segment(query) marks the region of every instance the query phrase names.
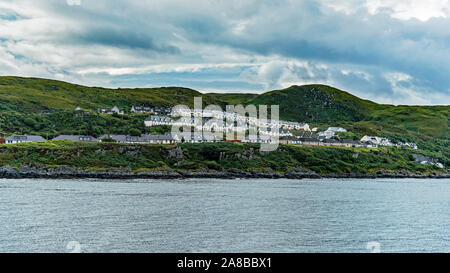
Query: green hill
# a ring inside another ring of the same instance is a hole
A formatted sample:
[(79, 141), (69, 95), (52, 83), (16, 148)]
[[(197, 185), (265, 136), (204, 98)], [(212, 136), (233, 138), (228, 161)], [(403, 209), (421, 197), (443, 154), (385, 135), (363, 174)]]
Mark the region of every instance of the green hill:
[(417, 135), (423, 135), (440, 138), (448, 138), (450, 106), (402, 106), (382, 105), (369, 101), (361, 99), (346, 92), (324, 85), (315, 85), (295, 86), (282, 90), (271, 91), (260, 95), (250, 94), (203, 94), (192, 89), (177, 87), (146, 88), (136, 89), (111, 89), (96, 87), (89, 87), (52, 80), (33, 78), (7, 77), (0, 77), (0, 110), (4, 112), (17, 112), (23, 114), (31, 114), (50, 109), (71, 111), (79, 106), (94, 111), (98, 108), (117, 106), (122, 109), (129, 109), (133, 105), (138, 105), (149, 103), (155, 106), (171, 106), (182, 104), (193, 107), (193, 97), (202, 96), (204, 105), (217, 104), (224, 108), (228, 104), (280, 105), (280, 118), (285, 120), (306, 122), (321, 126), (346, 124), (364, 133), (377, 132), (380, 126), (392, 133), (412, 132)]
[(101, 108), (116, 106), (120, 108), (128, 109), (132, 106), (150, 102), (155, 106), (170, 106), (182, 104), (192, 107), (194, 102), (193, 97), (198, 96), (202, 96), (205, 104), (217, 104), (223, 106), (227, 104), (249, 100), (255, 96), (251, 94), (203, 94), (199, 92), (188, 88), (174, 87), (130, 89), (111, 89), (96, 87), (88, 87), (59, 81), (35, 78), (5, 77), (0, 77), (0, 110), (10, 110), (30, 113), (48, 109), (65, 110), (72, 110), (79, 106), (85, 109), (95, 110)]
[[(450, 106), (403, 106), (383, 105), (361, 99), (346, 92), (324, 85), (293, 86), (287, 89), (273, 91), (258, 95), (252, 94), (220, 94), (214, 93), (204, 94), (191, 89), (178, 87), (144, 88), (131, 89), (127, 88), (112, 89), (82, 86), (59, 81), (34, 78), (0, 77), (0, 134), (35, 134), (50, 138), (62, 134), (85, 134), (97, 136), (107, 133), (127, 134), (131, 129), (137, 129), (143, 133), (160, 133), (168, 130), (168, 128), (146, 128), (142, 122), (146, 115), (132, 114), (121, 116), (96, 114), (96, 109), (117, 106), (123, 110), (128, 110), (134, 105), (150, 104), (154, 106), (171, 106), (182, 104), (192, 107), (195, 96), (201, 96), (205, 105), (216, 104), (225, 109), (226, 105), (249, 104), (280, 105), (280, 119), (291, 121), (308, 122), (314, 127), (341, 126), (351, 131), (350, 137), (357, 139), (367, 134), (387, 137), (395, 141), (414, 142), (418, 144), (423, 153), (437, 158), (450, 166), (450, 149), (449, 126)], [(79, 115), (73, 111), (78, 106), (91, 111), (90, 115)], [(44, 115), (39, 112), (50, 109), (58, 111), (54, 114)]]
[(361, 121), (381, 122), (389, 125), (389, 127), (394, 126), (437, 137), (441, 137), (448, 133), (448, 119), (450, 106), (402, 106), (382, 105), (366, 100), (361, 99), (348, 93), (328, 86), (320, 85), (306, 85), (304, 86), (293, 86), (286, 89), (269, 92), (258, 96), (248, 102), (250, 104), (262, 104), (271, 105), (276, 104), (280, 105), (280, 116), (285, 119), (304, 121), (319, 124), (341, 124), (347, 122), (363, 122)]
[(287, 89), (268, 92), (258, 96), (248, 102), (248, 103), (257, 105), (261, 104), (270, 105), (280, 105), (280, 115), (286, 119), (320, 123), (328, 123), (344, 121), (358, 121), (362, 120), (368, 116), (372, 110), (378, 106), (372, 102), (360, 99), (348, 93), (328, 86), (320, 85), (306, 85), (304, 86), (293, 86)]

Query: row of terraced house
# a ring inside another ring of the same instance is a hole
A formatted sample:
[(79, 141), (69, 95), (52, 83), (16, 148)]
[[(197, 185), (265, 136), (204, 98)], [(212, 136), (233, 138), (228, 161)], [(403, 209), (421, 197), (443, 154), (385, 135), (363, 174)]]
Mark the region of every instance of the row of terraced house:
[[(181, 141), (194, 143), (213, 142), (228, 142), (222, 138), (218, 138), (212, 134), (198, 134), (192, 133), (190, 135), (183, 137), (183, 140), (179, 138), (173, 138), (171, 134), (157, 135), (150, 135), (146, 134), (138, 136), (107, 134), (97, 138), (91, 136), (79, 135), (61, 135), (52, 139), (53, 141), (62, 140), (85, 142), (105, 142), (110, 141), (119, 143), (140, 144), (173, 144)], [(311, 146), (353, 147), (364, 147), (375, 148), (381, 146), (409, 147), (414, 149), (418, 149), (417, 145), (413, 143), (401, 143), (393, 144), (387, 139), (375, 137), (365, 136), (359, 141), (351, 140), (346, 140), (328, 139), (321, 137), (313, 133), (305, 134), (294, 136), (282, 136), (279, 141), (282, 144), (302, 145)], [(31, 135), (13, 135), (5, 139), (0, 139), (0, 143), (11, 144), (48, 141), (41, 136)], [(273, 142), (272, 136), (266, 135), (260, 135), (253, 137), (247, 136), (238, 142), (251, 143), (268, 143)]]
[[(139, 136), (119, 135), (107, 134), (109, 135), (104, 135), (98, 138), (92, 136), (80, 135), (61, 135), (52, 139), (52, 141), (65, 140), (80, 142), (100, 142), (112, 140), (114, 142), (122, 143), (149, 144), (171, 144), (175, 142), (170, 134), (160, 135), (145, 135)], [(34, 142), (38, 142), (49, 141), (44, 138), (40, 136), (32, 135), (13, 135), (4, 139), (0, 139), (0, 143), (10, 144), (14, 144)]]

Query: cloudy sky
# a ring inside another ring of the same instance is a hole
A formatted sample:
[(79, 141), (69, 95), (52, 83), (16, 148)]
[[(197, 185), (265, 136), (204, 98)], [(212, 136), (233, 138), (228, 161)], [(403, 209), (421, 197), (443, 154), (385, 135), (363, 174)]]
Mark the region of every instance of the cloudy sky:
[(253, 0), (193, 1), (167, 0), (0, 0), (0, 75), (10, 75), (52, 78), (91, 86), (122, 87), (184, 86), (206, 92), (260, 92), (287, 87), (296, 84), (321, 83), (341, 88), (361, 97), (381, 103), (402, 104), (450, 104), (450, 0), (324, 0), (320, 1), (298, 0), (279, 0), (275, 1)]

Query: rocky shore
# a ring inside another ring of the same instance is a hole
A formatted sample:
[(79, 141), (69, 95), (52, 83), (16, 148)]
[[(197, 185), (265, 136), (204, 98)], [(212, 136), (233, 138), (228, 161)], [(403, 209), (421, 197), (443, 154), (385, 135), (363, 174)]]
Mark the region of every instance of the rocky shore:
[(0, 168), (0, 178), (13, 179), (33, 178), (52, 179), (72, 179), (87, 178), (110, 179), (176, 179), (199, 178), (234, 179), (240, 178), (245, 179), (299, 179), (346, 178), (445, 178), (450, 178), (450, 172), (436, 172), (429, 174), (414, 173), (407, 170), (397, 171), (399, 172), (381, 171), (369, 174), (361, 173), (340, 173), (318, 174), (309, 170), (300, 169), (289, 171), (285, 173), (279, 173), (269, 169), (246, 171), (237, 169), (224, 171), (208, 170), (197, 171), (195, 172), (184, 170), (177, 170), (169, 169), (165, 170), (143, 171), (134, 172), (130, 169), (87, 170), (67, 167), (51, 168), (40, 168), (24, 166), (20, 168), (8, 166), (4, 166)]

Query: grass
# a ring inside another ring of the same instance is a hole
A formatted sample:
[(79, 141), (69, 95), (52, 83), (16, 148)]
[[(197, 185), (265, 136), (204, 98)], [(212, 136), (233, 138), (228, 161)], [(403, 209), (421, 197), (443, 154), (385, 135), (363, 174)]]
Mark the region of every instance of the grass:
[(146, 88), (138, 89), (129, 89), (127, 88), (111, 89), (96, 87), (88, 87), (52, 80), (33, 78), (7, 77), (0, 77), (0, 97), (1, 105), (0, 110), (9, 110), (23, 112), (38, 112), (42, 110), (52, 109), (63, 110), (72, 110), (79, 106), (85, 109), (95, 110), (101, 108), (116, 106), (123, 109), (129, 109), (134, 105), (139, 105), (150, 102), (155, 106), (172, 106), (180, 104), (186, 105), (192, 108), (194, 101), (193, 97), (203, 97), (204, 105), (217, 104), (224, 108), (225, 105), (241, 101), (245, 101), (254, 96), (250, 94), (203, 94), (197, 91), (191, 89), (179, 87)]
[[(193, 144), (187, 143), (179, 145), (183, 152), (183, 158), (171, 157), (170, 150), (175, 149), (176, 145), (135, 145), (111, 143), (83, 143), (67, 141), (55, 141), (53, 142), (27, 143), (11, 145), (0, 145), (0, 166), (9, 165), (19, 167), (23, 165), (52, 168), (63, 166), (67, 166), (91, 170), (103, 170), (111, 168), (128, 168), (135, 172), (142, 171), (175, 169), (196, 171), (205, 169), (216, 170), (255, 170), (270, 169), (282, 173), (295, 169), (304, 168), (312, 170), (318, 173), (369, 173), (381, 170), (395, 171), (406, 170), (414, 172), (427, 173), (441, 171), (437, 167), (421, 165), (414, 161), (411, 150), (385, 148), (381, 149), (321, 147), (314, 147), (287, 145), (281, 145), (277, 151), (260, 154), (259, 145), (251, 144), (215, 143)], [(353, 156), (358, 153), (357, 159)]]

